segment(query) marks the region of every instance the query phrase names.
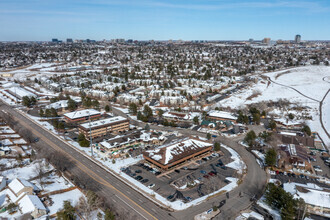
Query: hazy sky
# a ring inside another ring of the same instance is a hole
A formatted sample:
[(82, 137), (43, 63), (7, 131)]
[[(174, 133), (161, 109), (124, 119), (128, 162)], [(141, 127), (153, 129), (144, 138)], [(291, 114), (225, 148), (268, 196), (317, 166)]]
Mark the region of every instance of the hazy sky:
[(198, 40), (245, 40), (250, 38), (259, 39), (270, 37), (275, 40), (280, 39), (293, 39), (295, 34), (302, 34), (302, 40), (330, 40), (330, 0), (308, 0), (304, 1), (276, 0), (263, 1), (259, 0), (161, 0), (23, 0), (0, 0), (0, 41), (29, 40), (50, 40), (56, 38), (64, 40), (68, 38), (79, 39), (93, 39), (97, 40), (119, 38), (143, 40), (165, 40), (169, 39)]

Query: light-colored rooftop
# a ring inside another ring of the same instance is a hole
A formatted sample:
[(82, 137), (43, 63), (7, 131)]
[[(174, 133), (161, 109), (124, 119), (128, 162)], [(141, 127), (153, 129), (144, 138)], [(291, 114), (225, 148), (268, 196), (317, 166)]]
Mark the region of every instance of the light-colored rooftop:
[(117, 117), (113, 117), (105, 119), (89, 122), (84, 123), (79, 126), (81, 126), (85, 128), (85, 129), (89, 129), (91, 127), (92, 129), (96, 127), (110, 124), (122, 121), (127, 120), (127, 119), (121, 116), (115, 116)]
[(86, 110), (81, 110), (68, 113), (64, 114), (64, 116), (65, 116), (73, 120), (73, 119), (77, 119), (78, 118), (91, 116), (99, 114), (100, 114), (102, 113), (94, 109), (84, 109)]
[(211, 111), (207, 114), (211, 117), (223, 118), (226, 119), (237, 120), (237, 117), (232, 114), (233, 113), (222, 111), (213, 110)]

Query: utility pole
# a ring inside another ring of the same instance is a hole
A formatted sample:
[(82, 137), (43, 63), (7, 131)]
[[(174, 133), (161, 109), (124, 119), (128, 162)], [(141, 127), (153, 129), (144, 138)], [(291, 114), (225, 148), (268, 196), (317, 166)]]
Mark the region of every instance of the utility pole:
[(90, 135), (90, 140), (91, 154), (92, 158), (93, 156), (93, 147), (92, 143), (93, 145), (92, 139), (92, 135), (91, 122), (90, 113), (88, 110), (89, 117), (89, 121)]

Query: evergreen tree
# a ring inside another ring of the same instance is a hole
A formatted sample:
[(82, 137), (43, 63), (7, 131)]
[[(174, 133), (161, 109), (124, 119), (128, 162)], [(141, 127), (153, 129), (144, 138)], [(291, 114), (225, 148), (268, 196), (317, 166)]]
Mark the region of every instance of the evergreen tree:
[(70, 201), (64, 201), (63, 204), (63, 209), (61, 211), (57, 212), (57, 219), (62, 220), (74, 220), (76, 219), (75, 212), (75, 208), (72, 206)]
[(265, 162), (267, 166), (275, 166), (276, 164), (277, 154), (274, 148), (272, 148), (268, 150), (265, 157)]
[(77, 109), (77, 105), (75, 101), (74, 100), (70, 98), (69, 100), (68, 98), (68, 109), (71, 111), (73, 111)]
[(246, 135), (244, 140), (246, 141), (244, 142), (247, 142), (249, 146), (253, 146), (255, 143), (256, 135), (254, 131), (252, 129), (251, 131), (246, 134), (248, 135)]

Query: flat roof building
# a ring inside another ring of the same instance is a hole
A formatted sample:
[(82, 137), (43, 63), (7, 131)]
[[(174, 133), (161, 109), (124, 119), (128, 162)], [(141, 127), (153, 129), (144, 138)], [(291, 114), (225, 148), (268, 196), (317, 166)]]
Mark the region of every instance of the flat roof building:
[(237, 117), (232, 114), (233, 113), (222, 111), (213, 110), (209, 112), (208, 112), (207, 116), (210, 120), (211, 119), (219, 121), (223, 121), (228, 120), (234, 122), (237, 120)]
[(79, 122), (89, 120), (89, 118), (92, 120), (101, 117), (101, 112), (98, 111), (94, 109), (84, 109), (86, 110), (81, 110), (68, 113), (64, 114), (64, 119), (68, 122)]
[[(90, 134), (92, 138), (101, 137), (106, 135), (110, 133), (116, 133), (129, 130), (129, 120), (121, 116), (116, 116), (118, 117), (113, 117), (105, 119), (89, 122), (83, 123), (78, 126), (79, 132), (84, 134), (86, 138), (90, 138)], [(91, 130), (91, 134), (90, 133)]]
[(190, 159), (208, 152), (212, 150), (213, 146), (210, 142), (191, 137), (189, 138), (185, 138), (173, 143), (167, 144), (153, 150), (149, 150), (143, 153), (144, 159), (149, 162), (164, 170), (167, 170), (173, 167)]

